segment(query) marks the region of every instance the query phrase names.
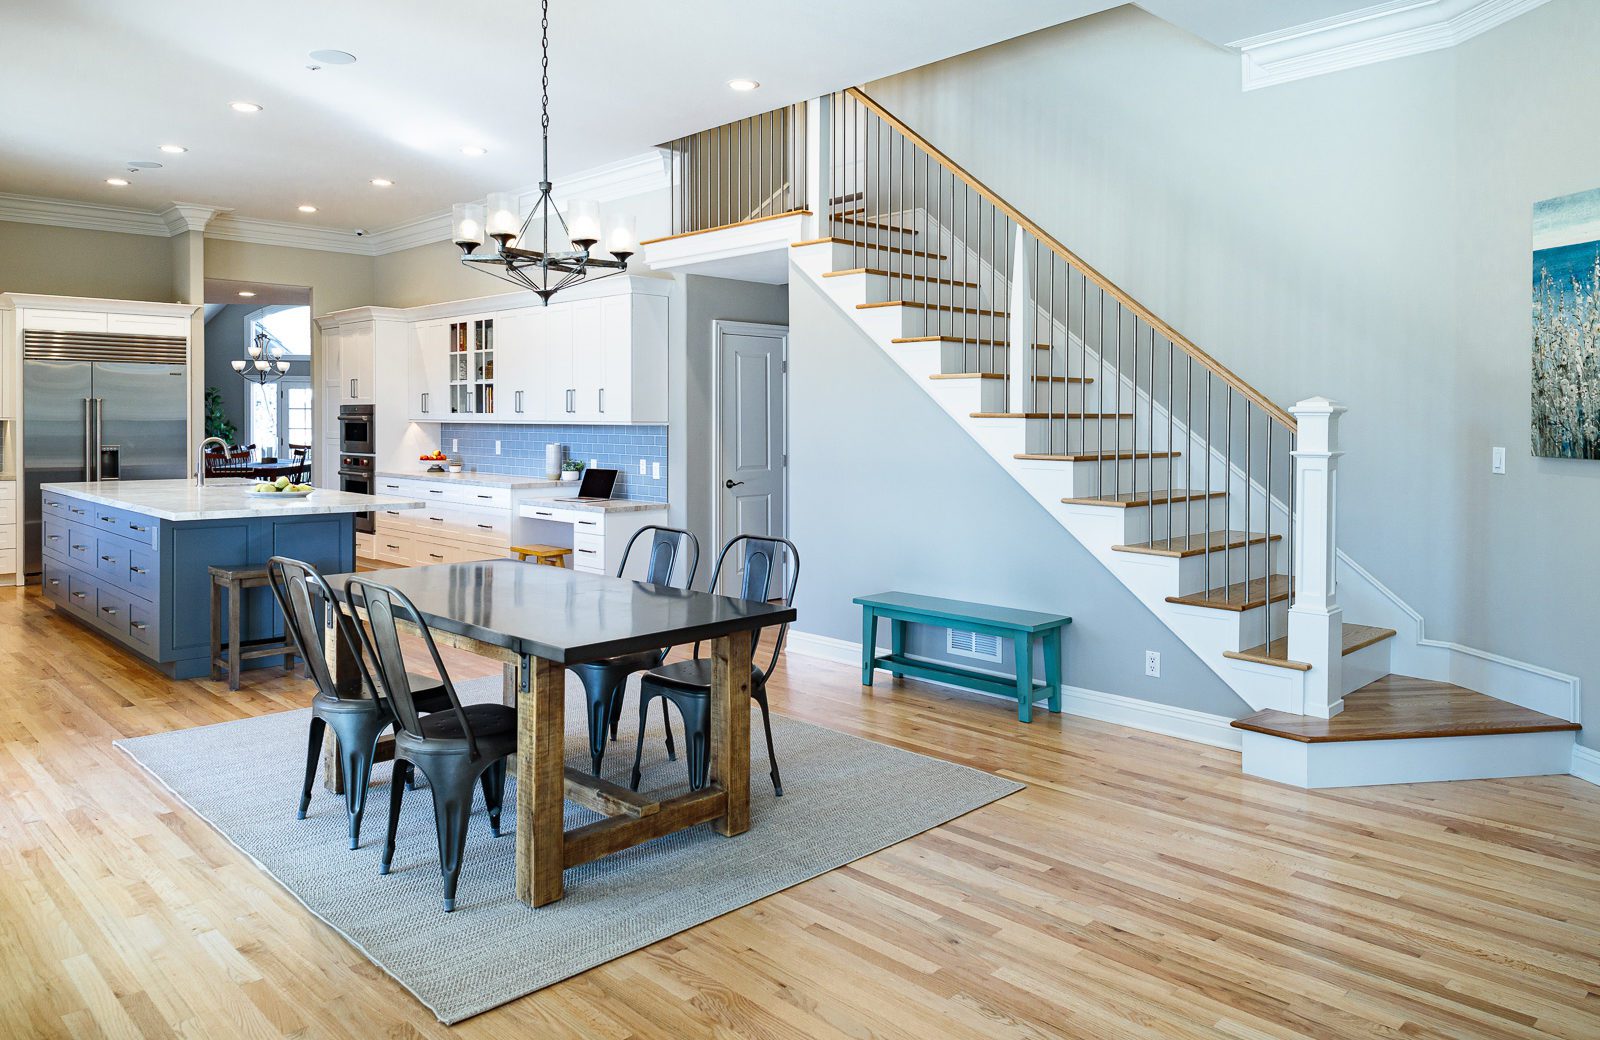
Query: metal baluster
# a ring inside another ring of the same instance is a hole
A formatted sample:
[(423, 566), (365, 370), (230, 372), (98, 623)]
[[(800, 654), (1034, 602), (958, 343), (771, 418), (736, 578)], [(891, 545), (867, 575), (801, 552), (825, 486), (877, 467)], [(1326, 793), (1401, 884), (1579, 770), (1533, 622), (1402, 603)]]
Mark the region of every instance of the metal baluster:
[(1266, 438), (1265, 510), (1266, 514), (1265, 533), (1266, 537), (1263, 574), (1264, 588), (1266, 637), (1264, 643), (1270, 647), (1272, 641), (1271, 554), (1272, 515), (1273, 511), (1272, 498), (1273, 452), (1272, 447), (1274, 423), (1271, 416), (1264, 413)]
[(1253, 456), (1252, 445), (1254, 404), (1247, 402), (1245, 409), (1245, 511), (1243, 528), (1244, 554), (1244, 591), (1247, 596), (1250, 582), (1253, 532), (1252, 523), (1253, 489)]
[(1214, 373), (1208, 369), (1205, 399), (1205, 432), (1203, 454), (1203, 460), (1205, 481), (1204, 530), (1204, 585), (1207, 592), (1212, 588), (1211, 571), (1211, 523), (1210, 510), (1212, 502), (1212, 467), (1211, 448), (1212, 442)]
[[(1147, 486), (1149, 490), (1149, 504), (1146, 511), (1149, 541), (1153, 542), (1154, 520), (1154, 513), (1156, 509), (1156, 498), (1154, 488), (1154, 474), (1156, 447), (1154, 437), (1157, 396), (1158, 366), (1156, 355), (1155, 332), (1152, 326), (1149, 337), (1150, 357), (1149, 373), (1147, 455), (1146, 465), (1147, 471)], [(1137, 335), (1138, 323), (1141, 319), (1135, 314), (1135, 330)], [(1137, 459), (1133, 465), (1137, 468)]]
[(1231, 449), (1233, 433), (1233, 406), (1234, 388), (1230, 385), (1227, 391), (1224, 457), (1224, 472), (1227, 490), (1227, 516), (1223, 529), (1222, 547), (1224, 562), (1224, 590), (1231, 588), (1231, 553), (1228, 546), (1231, 527), (1232, 453)]
[(1191, 548), (1193, 529), (1193, 505), (1192, 494), (1188, 489), (1188, 485), (1193, 482), (1191, 470), (1194, 438), (1193, 420), (1193, 387), (1194, 357), (1186, 352), (1185, 398), (1185, 468), (1186, 478), (1185, 501), (1185, 550)]
[(1172, 522), (1173, 514), (1173, 500), (1175, 493), (1173, 477), (1174, 470), (1173, 465), (1177, 453), (1175, 449), (1175, 426), (1176, 392), (1174, 365), (1175, 346), (1169, 338), (1168, 343), (1168, 388), (1167, 392), (1169, 425), (1167, 471), (1168, 478), (1167, 501), (1167, 530), (1169, 545), (1174, 544), (1175, 538)]

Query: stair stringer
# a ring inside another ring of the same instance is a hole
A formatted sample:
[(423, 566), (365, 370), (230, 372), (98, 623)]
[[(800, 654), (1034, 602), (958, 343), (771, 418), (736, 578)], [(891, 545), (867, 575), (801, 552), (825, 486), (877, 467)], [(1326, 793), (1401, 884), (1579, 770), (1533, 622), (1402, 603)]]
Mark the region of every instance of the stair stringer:
[[(860, 320), (856, 304), (867, 302), (862, 280), (821, 277), (833, 269), (833, 250), (826, 242), (793, 248), (793, 266), (841, 310), (1052, 516), (1252, 708), (1300, 712), (1305, 701), (1307, 672), (1224, 658), (1223, 653), (1255, 646), (1245, 614), (1167, 603), (1167, 597), (1193, 590), (1181, 588), (1186, 573), (1192, 573), (1192, 561), (1114, 551), (1125, 539), (1105, 517), (1094, 514), (1116, 513), (1124, 516), (1137, 510), (1114, 510), (1065, 504), (1060, 499), (1084, 493), (1088, 488), (1073, 488), (1073, 481), (1085, 482), (1077, 463), (1034, 463), (1014, 457), (1024, 451), (1026, 435), (1023, 422), (973, 418), (972, 412), (984, 410), (982, 380), (935, 380), (928, 378), (943, 371), (939, 343), (892, 344), (880, 325), (870, 328)], [(1259, 551), (1254, 573), (1265, 573), (1266, 551)]]

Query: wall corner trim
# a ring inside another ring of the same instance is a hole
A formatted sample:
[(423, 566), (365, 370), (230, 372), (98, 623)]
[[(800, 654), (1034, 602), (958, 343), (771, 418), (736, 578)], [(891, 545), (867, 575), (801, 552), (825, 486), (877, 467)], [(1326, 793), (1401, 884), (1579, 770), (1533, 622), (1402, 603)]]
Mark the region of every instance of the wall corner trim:
[[(1073, 686), (1063, 688), (1064, 713), (1235, 751), (1242, 748), (1242, 732), (1231, 727), (1231, 718)], [(790, 629), (786, 652), (822, 659), (859, 668), (861, 643)], [(954, 689), (975, 697), (984, 695), (933, 680), (917, 680)], [(996, 697), (997, 710), (1007, 710), (1000, 705), (1011, 705), (1009, 700)]]
[(1600, 752), (1575, 743), (1572, 750), (1572, 760), (1571, 771), (1572, 775), (1591, 784), (1600, 785)]
[(1243, 39), (1228, 45), (1241, 53), (1242, 88), (1247, 91), (1427, 52), (1453, 47), (1542, 5), (1549, 0), (1390, 0), (1372, 7)]

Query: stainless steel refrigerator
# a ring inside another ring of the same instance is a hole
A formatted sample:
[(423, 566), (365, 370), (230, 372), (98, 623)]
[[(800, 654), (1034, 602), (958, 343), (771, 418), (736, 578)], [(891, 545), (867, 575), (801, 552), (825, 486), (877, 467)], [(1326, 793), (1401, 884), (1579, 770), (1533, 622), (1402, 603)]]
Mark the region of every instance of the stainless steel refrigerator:
[(41, 533), (40, 484), (110, 479), (136, 480), (186, 477), (188, 473), (186, 441), (188, 402), (186, 367), (182, 364), (147, 362), (25, 359), (23, 392), (24, 549), (27, 574), (40, 571)]

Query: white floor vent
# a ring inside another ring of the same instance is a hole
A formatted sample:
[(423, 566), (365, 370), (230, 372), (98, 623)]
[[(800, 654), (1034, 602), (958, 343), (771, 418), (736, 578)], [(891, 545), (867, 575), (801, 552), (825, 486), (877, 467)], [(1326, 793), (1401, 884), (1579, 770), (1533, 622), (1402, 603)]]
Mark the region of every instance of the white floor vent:
[(950, 654), (998, 663), (1001, 659), (1001, 644), (999, 636), (948, 629), (947, 650)]

